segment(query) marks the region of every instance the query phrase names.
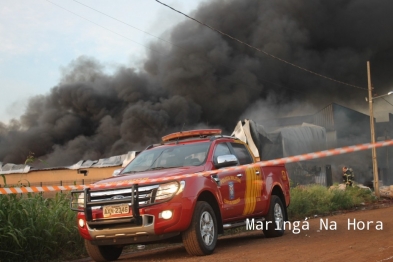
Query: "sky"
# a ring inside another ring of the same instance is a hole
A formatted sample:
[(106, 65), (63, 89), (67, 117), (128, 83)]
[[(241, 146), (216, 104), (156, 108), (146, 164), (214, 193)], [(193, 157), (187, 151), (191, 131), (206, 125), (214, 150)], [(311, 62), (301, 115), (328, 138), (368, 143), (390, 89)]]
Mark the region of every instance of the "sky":
[[(187, 18), (176, 13), (153, 0), (119, 0), (113, 1), (93, 0), (35, 0), (31, 1), (17, 0), (0, 0), (0, 122), (8, 123), (10, 119), (19, 117), (25, 111), (28, 99), (34, 96), (47, 94), (51, 88), (57, 85), (65, 68), (73, 61), (81, 56), (92, 57), (106, 66), (106, 70), (110, 71), (121, 65), (137, 66), (145, 57), (147, 47), (149, 42), (157, 39), (151, 35), (165, 39), (165, 34), (172, 26)], [(168, 0), (163, 2), (187, 13), (191, 13), (203, 0)], [(113, 17), (121, 21), (117, 21), (105, 15)], [(98, 10), (106, 15), (100, 13), (90, 8)]]

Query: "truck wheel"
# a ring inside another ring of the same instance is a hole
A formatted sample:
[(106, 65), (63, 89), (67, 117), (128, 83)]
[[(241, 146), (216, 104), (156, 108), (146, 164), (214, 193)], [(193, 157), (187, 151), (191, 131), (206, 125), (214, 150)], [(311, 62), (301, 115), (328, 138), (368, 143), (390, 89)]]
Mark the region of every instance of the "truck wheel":
[(264, 224), (263, 230), (265, 237), (269, 238), (282, 236), (284, 233), (284, 228), (285, 214), (286, 210), (281, 200), (278, 196), (274, 195), (271, 196), (269, 211), (265, 221)]
[(206, 202), (202, 201), (198, 201), (195, 208), (192, 220), (190, 226), (187, 230), (182, 233), (182, 237), (183, 243), (187, 251), (191, 255), (198, 255), (196, 256), (207, 255), (213, 253), (216, 245), (218, 236), (217, 227), (217, 222), (215, 214), (211, 206)]
[(108, 245), (110, 246), (100, 246), (94, 245), (88, 240), (84, 240), (85, 242), (85, 247), (87, 251), (87, 252), (92, 259), (97, 262), (101, 262), (117, 260), (121, 254), (123, 249), (123, 247), (114, 246)]

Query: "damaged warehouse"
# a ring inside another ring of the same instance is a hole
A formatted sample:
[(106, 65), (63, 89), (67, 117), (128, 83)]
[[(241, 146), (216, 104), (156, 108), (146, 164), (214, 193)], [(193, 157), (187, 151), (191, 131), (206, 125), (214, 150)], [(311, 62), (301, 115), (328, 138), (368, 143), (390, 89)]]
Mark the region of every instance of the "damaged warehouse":
[[(271, 119), (258, 122), (251, 120), (238, 121), (233, 134), (243, 141), (248, 143), (255, 156), (261, 160), (269, 160), (308, 153), (357, 144), (368, 143), (370, 139), (369, 116), (337, 104), (330, 104), (313, 115)], [(354, 169), (356, 182), (372, 186), (371, 152), (363, 151), (344, 155), (293, 163), (285, 165), (293, 184), (308, 184), (315, 183), (328, 186), (333, 184), (342, 182), (341, 172), (342, 166), (349, 166)], [(54, 170), (66, 169), (75, 173), (75, 170), (98, 167), (116, 166), (105, 174), (100, 173), (99, 177), (93, 177), (94, 171), (90, 176), (91, 181), (109, 177), (115, 169), (125, 165), (122, 160), (127, 159), (129, 161), (135, 157), (136, 151), (131, 151), (127, 154), (99, 160), (81, 160), (74, 164), (67, 167), (48, 168), (31, 168), (25, 165), (17, 165), (18, 170), (10, 170), (11, 164), (0, 165), (0, 174), (13, 174), (35, 172), (50, 172), (54, 174)], [(389, 167), (392, 163), (389, 155), (393, 154), (390, 147), (378, 149), (380, 176), (381, 183), (387, 185), (393, 182), (389, 174)], [(377, 123), (377, 134), (383, 138), (390, 138), (393, 124), (393, 115), (389, 114), (389, 122)], [(59, 177), (51, 177), (41, 181), (54, 181), (63, 179)], [(39, 179), (33, 179), (32, 182), (38, 183)], [(247, 136), (253, 138), (247, 140)]]
[[(251, 120), (240, 121), (235, 129), (234, 134), (245, 126), (249, 125), (250, 132), (256, 146), (261, 153), (260, 160), (268, 160), (291, 156), (358, 144), (370, 143), (370, 129), (369, 116), (338, 104), (332, 103), (313, 115), (299, 116), (266, 120), (261, 120), (259, 124)], [(365, 151), (341, 156), (289, 164), (287, 164), (287, 169), (293, 182), (301, 184), (317, 183), (330, 186), (333, 182), (341, 183), (341, 170), (343, 166), (350, 166), (356, 174), (355, 179), (358, 183), (366, 184), (372, 186), (371, 152)], [(383, 184), (390, 185), (393, 181), (389, 174), (389, 167), (392, 163), (389, 155), (393, 154), (391, 147), (378, 149), (379, 177)], [(389, 122), (383, 122), (377, 123), (377, 134), (378, 140), (390, 139), (393, 128), (393, 117), (389, 113)], [(244, 141), (244, 136), (238, 135)]]
[[(263, 125), (258, 124), (251, 120), (239, 121), (233, 134), (244, 142), (248, 143), (253, 150), (253, 153), (258, 156), (260, 160), (270, 160), (325, 150), (326, 148), (326, 133), (324, 128), (322, 127), (306, 123), (300, 125), (288, 126), (279, 128), (272, 132), (267, 132)], [(326, 173), (320, 168), (325, 165), (326, 160), (322, 159), (317, 159), (313, 160), (286, 164), (286, 168), (289, 174), (291, 181), (294, 185), (299, 184), (308, 184), (315, 183), (325, 185), (332, 185), (331, 172), (328, 180)]]

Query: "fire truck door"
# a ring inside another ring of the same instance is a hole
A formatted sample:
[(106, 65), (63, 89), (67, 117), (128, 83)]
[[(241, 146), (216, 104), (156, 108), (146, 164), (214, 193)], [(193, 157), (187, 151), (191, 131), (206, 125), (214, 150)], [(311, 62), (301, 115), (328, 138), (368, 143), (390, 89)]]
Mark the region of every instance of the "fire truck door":
[[(244, 199), (246, 183), (245, 177), (245, 170), (240, 168), (236, 169), (233, 169), (229, 171), (223, 172), (218, 173), (217, 175), (220, 182), (220, 186), (219, 188), (222, 198), (223, 202), (222, 215), (223, 220), (225, 220), (243, 216), (245, 200)], [(221, 143), (216, 145), (213, 156), (215, 159), (219, 156), (225, 155), (232, 154), (227, 143)]]

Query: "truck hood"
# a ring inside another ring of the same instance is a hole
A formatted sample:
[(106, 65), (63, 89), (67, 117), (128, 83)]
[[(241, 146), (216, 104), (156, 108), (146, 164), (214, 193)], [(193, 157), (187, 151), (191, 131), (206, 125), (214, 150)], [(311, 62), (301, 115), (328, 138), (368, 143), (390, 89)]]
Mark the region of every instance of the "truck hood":
[(95, 183), (95, 184), (114, 183), (136, 183), (140, 181), (151, 179), (155, 179), (186, 174), (190, 174), (200, 172), (205, 170), (204, 165), (200, 166), (187, 166), (183, 167), (171, 168), (141, 172), (136, 173), (132, 173), (116, 177), (108, 178)]

